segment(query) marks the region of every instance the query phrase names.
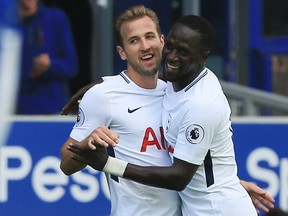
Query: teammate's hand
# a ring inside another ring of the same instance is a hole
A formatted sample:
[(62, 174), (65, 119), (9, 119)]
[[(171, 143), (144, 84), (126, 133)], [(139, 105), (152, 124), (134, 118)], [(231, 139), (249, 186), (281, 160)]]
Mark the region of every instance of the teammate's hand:
[(275, 201), (273, 197), (264, 190), (259, 187), (253, 183), (242, 180), (240, 182), (241, 184), (246, 190), (249, 194), (255, 207), (256, 207), (258, 214), (260, 209), (261, 210), (268, 213), (269, 209), (274, 208), (274, 204), (273, 204)]
[(95, 169), (95, 170), (102, 171), (108, 159), (108, 155), (105, 147), (99, 146), (93, 150), (90, 148), (84, 147), (79, 144), (71, 143), (67, 146), (67, 148), (72, 154), (71, 153), (71, 158), (77, 161), (86, 165), (88, 165)]

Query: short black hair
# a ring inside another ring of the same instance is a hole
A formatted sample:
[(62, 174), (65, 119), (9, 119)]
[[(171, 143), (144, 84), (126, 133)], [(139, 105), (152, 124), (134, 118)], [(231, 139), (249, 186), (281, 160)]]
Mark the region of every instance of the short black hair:
[(199, 16), (193, 15), (188, 15), (182, 17), (175, 22), (175, 24), (179, 23), (184, 25), (199, 33), (201, 36), (201, 44), (205, 50), (210, 51), (214, 42), (215, 33), (215, 29), (214, 28), (208, 21), (203, 18)]

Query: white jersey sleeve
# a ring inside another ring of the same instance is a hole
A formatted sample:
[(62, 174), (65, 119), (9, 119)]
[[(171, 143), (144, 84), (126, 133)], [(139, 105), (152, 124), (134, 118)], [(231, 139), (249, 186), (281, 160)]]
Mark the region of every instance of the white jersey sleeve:
[(93, 130), (102, 125), (108, 125), (111, 118), (111, 107), (110, 98), (104, 95), (102, 89), (102, 84), (97, 84), (87, 91), (84, 95), (79, 105), (78, 115), (77, 116), (77, 120), (71, 132), (70, 137), (78, 141), (81, 141), (91, 134)]
[(183, 114), (181, 121), (178, 122), (180, 127), (176, 143), (174, 150), (174, 157), (181, 159), (193, 164), (200, 165), (202, 164), (207, 153), (211, 146), (214, 134), (214, 130), (219, 118), (220, 114), (211, 109), (207, 109), (207, 105), (197, 104), (197, 109), (192, 108), (196, 106), (193, 102), (183, 105), (188, 107), (186, 108), (188, 109), (182, 108), (187, 112)]

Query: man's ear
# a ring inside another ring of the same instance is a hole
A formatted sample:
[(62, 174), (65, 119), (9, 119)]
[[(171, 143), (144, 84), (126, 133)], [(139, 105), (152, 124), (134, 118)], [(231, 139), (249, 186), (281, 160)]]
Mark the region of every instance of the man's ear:
[(206, 50), (208, 51), (205, 51), (203, 57), (203, 61), (205, 62), (211, 54), (210, 50)]
[(116, 47), (121, 59), (123, 60), (127, 60), (127, 57), (125, 52), (123, 48), (122, 47), (118, 45), (117, 47)]
[(164, 46), (165, 42), (165, 38), (163, 34), (160, 36), (160, 41), (162, 45), (162, 49)]

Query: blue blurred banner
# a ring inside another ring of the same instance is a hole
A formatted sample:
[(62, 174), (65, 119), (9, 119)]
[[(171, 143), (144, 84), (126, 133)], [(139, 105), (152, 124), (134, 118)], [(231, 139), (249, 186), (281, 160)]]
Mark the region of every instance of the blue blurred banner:
[[(11, 131), (5, 146), (0, 147), (0, 215), (19, 216), (52, 216), (75, 215), (96, 216), (100, 216), (109, 215), (110, 206), (109, 195), (105, 178), (103, 174), (88, 168), (80, 172), (69, 177), (65, 176), (59, 169), (60, 159), (60, 148), (67, 138), (74, 123), (73, 120), (63, 122), (63, 118), (54, 119), (50, 121), (49, 118), (33, 120), (33, 118), (28, 117), (24, 119), (13, 119), (12, 124)], [(241, 179), (252, 181), (265, 189), (276, 198), (276, 206), (280, 206), (284, 209), (288, 210), (288, 131), (288, 122), (277, 123), (261, 122), (233, 123), (236, 157), (239, 167), (239, 175)]]
[(242, 179), (254, 182), (261, 187), (269, 192), (276, 200), (276, 206), (279, 206), (286, 211), (288, 211), (288, 121), (284, 122), (271, 121), (263, 122), (250, 121), (246, 123), (235, 123), (233, 127), (234, 131), (234, 137), (236, 157), (238, 165), (239, 177)]
[(73, 122), (25, 121), (16, 121), (12, 123), (11, 132), (6, 145), (0, 148), (0, 215), (7, 216), (44, 216), (83, 215), (87, 216), (104, 215), (109, 215), (110, 206), (108, 189), (106, 184), (106, 180), (103, 174), (88, 168), (70, 177), (65, 176), (61, 171), (59, 167), (60, 163), (60, 148), (67, 138), (73, 125)]

